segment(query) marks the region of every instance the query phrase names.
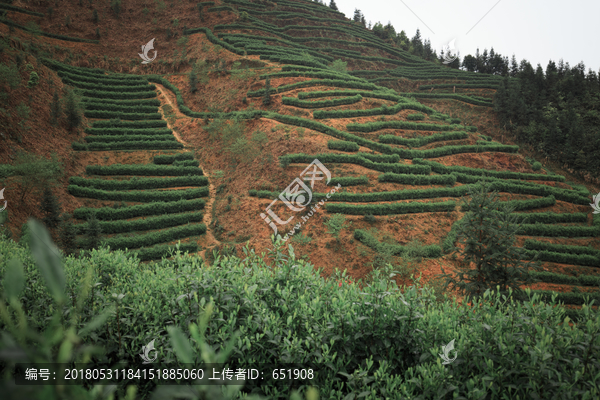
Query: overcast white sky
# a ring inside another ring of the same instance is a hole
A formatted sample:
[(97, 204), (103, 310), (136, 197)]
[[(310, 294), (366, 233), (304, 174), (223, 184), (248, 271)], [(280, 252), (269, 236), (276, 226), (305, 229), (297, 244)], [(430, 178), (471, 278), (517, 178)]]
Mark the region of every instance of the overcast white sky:
[[(526, 58), (535, 69), (539, 62), (545, 70), (549, 60), (558, 62), (561, 58), (572, 67), (583, 60), (587, 72), (591, 67), (597, 74), (600, 69), (600, 55), (598, 41), (600, 37), (600, 0), (576, 0), (568, 1), (546, 0), (456, 0), (452, 1), (432, 0), (335, 0), (339, 10), (352, 20), (355, 7), (361, 10), (367, 22), (371, 21), (372, 25), (379, 21), (385, 26), (389, 20), (398, 33), (403, 29), (411, 40), (419, 27), (423, 39), (429, 38), (438, 55), (443, 46), (453, 39), (462, 59), (467, 54), (475, 55), (476, 49), (493, 48), (497, 52), (510, 58), (514, 53), (518, 62)], [(323, 0), (328, 5), (330, 0)]]

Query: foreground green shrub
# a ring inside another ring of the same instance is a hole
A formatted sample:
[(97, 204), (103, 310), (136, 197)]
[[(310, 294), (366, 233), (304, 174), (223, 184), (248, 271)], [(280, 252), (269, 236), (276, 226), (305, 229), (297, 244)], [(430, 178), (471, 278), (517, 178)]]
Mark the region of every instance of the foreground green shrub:
[[(320, 398), (362, 397), (367, 400), (386, 398), (433, 399), (444, 393), (451, 397), (530, 398), (572, 398), (592, 400), (600, 395), (596, 375), (600, 365), (600, 313), (584, 306), (574, 327), (569, 325), (564, 307), (540, 301), (540, 294), (532, 294), (522, 303), (488, 291), (473, 308), (468, 302), (436, 301), (431, 289), (412, 286), (401, 291), (390, 277), (391, 270), (375, 271), (365, 282), (338, 285), (348, 277), (338, 271), (329, 280), (320, 276), (313, 266), (296, 258), (291, 247), (283, 254), (281, 242), (276, 242), (272, 255), (274, 268), (265, 267), (265, 260), (248, 248), (243, 259), (232, 256), (216, 258), (212, 267), (207, 269), (200, 258), (181, 255), (145, 267), (129, 253), (95, 250), (81, 257), (58, 258), (46, 233), (43, 244), (32, 243), (33, 255), (11, 241), (1, 240), (0, 274), (4, 282), (0, 304), (5, 333), (0, 339), (2, 359), (10, 369), (16, 362), (71, 362), (77, 353), (112, 363), (121, 360), (129, 362), (128, 368), (142, 368), (139, 350), (154, 338), (158, 359), (200, 365), (201, 360), (249, 368), (261, 364), (282, 365), (281, 354), (288, 354), (286, 362), (306, 365), (314, 360), (317, 374), (311, 385), (319, 388)], [(250, 381), (245, 388), (209, 386), (181, 387), (143, 386), (134, 381), (120, 381), (116, 388), (119, 399), (147, 399), (154, 390), (158, 398), (179, 399), (186, 388), (186, 398), (235, 399), (241, 390), (275, 398), (289, 399), (292, 389), (287, 381), (271, 381), (262, 388)], [(3, 374), (3, 394), (11, 398), (114, 399), (100, 387), (85, 389), (79, 386), (16, 386)], [(445, 366), (438, 355), (452, 339), (455, 350), (448, 355), (457, 359)], [(214, 347), (228, 349), (229, 358), (213, 354)], [(138, 388), (125, 397), (128, 384)], [(104, 349), (99, 356), (88, 344)], [(490, 341), (503, 342), (503, 346), (489, 346)], [(19, 257), (24, 267), (9, 261)], [(74, 303), (67, 297), (76, 292)], [(189, 324), (190, 311), (196, 315)], [(309, 342), (311, 346), (293, 344)], [(136, 320), (135, 324), (119, 323)]]

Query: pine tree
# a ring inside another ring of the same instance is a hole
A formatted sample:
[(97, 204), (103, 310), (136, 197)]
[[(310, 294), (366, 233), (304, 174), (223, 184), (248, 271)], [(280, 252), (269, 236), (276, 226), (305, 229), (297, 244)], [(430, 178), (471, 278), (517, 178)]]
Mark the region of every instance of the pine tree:
[(40, 209), (42, 213), (43, 217), (43, 221), (47, 228), (52, 229), (57, 228), (60, 221), (61, 208), (57, 198), (49, 187), (45, 187), (43, 193), (42, 198), (40, 204)]
[(86, 232), (85, 230), (85, 235), (87, 242), (87, 248), (91, 250), (91, 249), (98, 248), (100, 243), (101, 228), (99, 222), (94, 214), (92, 217), (88, 218), (87, 223)]
[(271, 93), (270, 78), (268, 77), (267, 76), (266, 80), (262, 102), (264, 103), (262, 104), (267, 106), (271, 104)]
[(82, 109), (81, 100), (77, 94), (75, 93), (73, 89), (68, 89), (65, 104), (65, 112), (67, 119), (68, 125), (71, 130), (78, 127), (82, 121)]
[(197, 90), (198, 79), (196, 71), (195, 72), (194, 69), (191, 72), (190, 70), (189, 77), (190, 91), (194, 94)]
[(77, 250), (76, 235), (74, 226), (72, 222), (70, 214), (63, 214), (60, 221), (59, 228), (59, 236), (63, 251), (68, 255), (74, 254)]
[(61, 102), (57, 91), (55, 89), (52, 101), (50, 105), (50, 121), (52, 125), (57, 125), (60, 117), (62, 113)]
[(465, 247), (454, 247), (454, 253), (460, 254), (460, 272), (455, 276), (447, 274), (442, 267), (443, 276), (447, 288), (455, 289), (472, 299), (477, 299), (483, 296), (487, 289), (496, 290), (498, 285), (501, 293), (508, 295), (509, 288), (518, 297), (521, 293), (520, 285), (533, 283), (534, 281), (528, 270), (530, 268), (539, 269), (539, 263), (535, 261), (522, 262), (528, 258), (521, 248), (515, 247), (516, 235), (521, 227), (515, 221), (516, 216), (511, 214), (513, 210), (507, 207), (502, 207), (498, 200), (497, 192), (489, 192), (489, 183), (479, 181), (478, 188), (470, 189), (470, 201), (463, 200), (464, 207), (467, 212), (460, 225), (458, 232), (458, 244)]
[(335, 0), (331, 0), (329, 4), (329, 8), (333, 9), (331, 10), (339, 11), (339, 10), (335, 2)]
[(356, 22), (361, 22), (361, 17), (362, 15), (360, 10), (355, 8), (353, 17), (353, 21)]

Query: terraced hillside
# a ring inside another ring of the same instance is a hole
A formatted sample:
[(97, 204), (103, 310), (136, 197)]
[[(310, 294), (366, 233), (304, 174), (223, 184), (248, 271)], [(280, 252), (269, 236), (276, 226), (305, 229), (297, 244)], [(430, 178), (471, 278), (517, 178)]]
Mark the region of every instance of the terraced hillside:
[[(173, 5), (185, 17), (185, 27), (175, 27), (182, 56), (164, 56), (163, 64), (140, 66), (128, 60), (98, 68), (51, 52), (39, 60), (81, 95), (87, 121), (84, 136), (71, 144), (82, 163), (95, 151), (107, 158), (102, 165), (87, 163), (84, 170), (69, 177), (68, 194), (86, 202), (73, 211), (78, 235), (87, 231), (95, 216), (106, 244), (113, 249), (135, 249), (144, 261), (167, 255), (179, 239), (182, 250), (202, 253), (210, 262), (214, 251), (239, 254), (246, 241), (259, 252), (270, 250), (273, 228), (263, 216), (268, 208), (282, 221), (293, 221), (278, 226), (277, 233), (294, 246), (296, 253), (331, 275), (335, 269), (346, 269), (357, 280), (385, 264), (406, 265), (407, 255), (417, 259), (414, 270), (405, 269), (401, 279), (409, 283), (410, 272), (423, 275), (423, 281), (437, 286), (436, 273), (457, 263), (448, 253), (456, 239), (456, 229), (466, 216), (457, 202), (480, 180), (489, 181), (504, 202), (512, 204), (524, 224), (517, 243), (542, 260), (544, 271), (535, 275), (541, 281), (532, 287), (547, 298), (557, 291), (558, 299), (573, 307), (581, 305), (586, 294), (600, 301), (600, 215), (592, 216), (589, 202), (598, 189), (574, 183), (547, 167), (534, 171), (532, 164), (494, 123), (493, 97), (502, 77), (456, 70), (423, 60), (377, 37), (369, 30), (325, 6), (307, 1), (231, 1)], [(286, 195), (303, 211), (293, 212), (281, 200), (281, 194), (316, 158), (332, 173), (330, 182), (315, 182), (309, 205), (294, 192)], [(142, 155), (135, 164), (108, 163), (117, 153)], [(169, 73), (159, 74), (156, 69), (172, 67)]]

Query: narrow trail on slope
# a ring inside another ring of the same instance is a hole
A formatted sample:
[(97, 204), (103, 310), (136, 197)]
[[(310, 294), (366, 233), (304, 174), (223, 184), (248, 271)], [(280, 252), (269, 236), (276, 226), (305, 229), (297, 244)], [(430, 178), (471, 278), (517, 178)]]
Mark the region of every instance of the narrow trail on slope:
[[(210, 227), (212, 220), (211, 210), (216, 196), (216, 190), (211, 182), (211, 178), (204, 167), (199, 160), (199, 166), (202, 170), (204, 175), (209, 179), (209, 195), (204, 208), (204, 213), (203, 222), (207, 229), (205, 235), (207, 239), (206, 245), (210, 246), (214, 244), (223, 244), (215, 238)], [(166, 90), (162, 85), (155, 83), (160, 99), (161, 95), (172, 108), (174, 113), (179, 117), (188, 118), (188, 117), (181, 113), (176, 105), (171, 99)], [(175, 130), (163, 113), (162, 108), (159, 109), (164, 118), (167, 122), (169, 129), (171, 129), (177, 141), (187, 147), (187, 144)], [(199, 252), (201, 256), (205, 255), (206, 250), (204, 250)]]

